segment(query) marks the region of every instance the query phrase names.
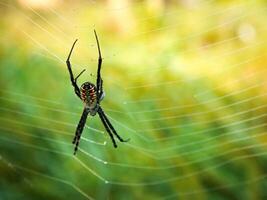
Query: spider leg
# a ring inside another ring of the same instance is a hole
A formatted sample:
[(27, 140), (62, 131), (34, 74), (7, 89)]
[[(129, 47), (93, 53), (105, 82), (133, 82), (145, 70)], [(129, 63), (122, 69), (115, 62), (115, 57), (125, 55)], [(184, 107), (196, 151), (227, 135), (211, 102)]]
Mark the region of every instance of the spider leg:
[(102, 97), (103, 93), (103, 81), (101, 77), (100, 87), (100, 91), (98, 97), (99, 100), (97, 101), (100, 101)]
[(127, 142), (131, 139), (130, 138), (126, 140), (122, 139), (118, 134), (107, 117), (104, 112), (102, 108), (99, 106), (99, 113), (101, 113), (101, 114), (104, 118), (104, 119), (109, 127), (119, 140), (121, 142)]
[(75, 155), (78, 149), (80, 138), (82, 134), (82, 132), (84, 128), (88, 114), (89, 113), (88, 109), (84, 108), (83, 112), (78, 125), (76, 129), (75, 137), (74, 138), (72, 143), (75, 144), (74, 155)]
[(101, 53), (100, 46), (97, 34), (95, 30), (94, 31), (94, 32), (97, 44), (99, 57), (98, 60), (97, 78), (96, 84), (97, 90), (97, 103), (99, 103), (99, 101), (102, 95), (103, 91), (102, 84), (103, 86), (103, 81), (101, 77), (101, 73), (102, 59)]
[(114, 147), (117, 148), (117, 145), (115, 140), (113, 136), (111, 131), (110, 131), (109, 127), (106, 122), (104, 118), (104, 117), (101, 112), (98, 111), (99, 116), (103, 124), (111, 139)]
[(76, 77), (74, 80), (77, 84), (77, 80), (84, 72), (85, 70), (86, 72), (86, 69), (83, 69)]
[(74, 42), (70, 51), (67, 59), (66, 62), (70, 76), (70, 79), (72, 84), (74, 88), (74, 90), (77, 96), (81, 99), (80, 91), (78, 86), (76, 82), (78, 77), (84, 72), (84, 70), (74, 79), (73, 73), (71, 67), (70, 58), (75, 45), (77, 41), (77, 38)]

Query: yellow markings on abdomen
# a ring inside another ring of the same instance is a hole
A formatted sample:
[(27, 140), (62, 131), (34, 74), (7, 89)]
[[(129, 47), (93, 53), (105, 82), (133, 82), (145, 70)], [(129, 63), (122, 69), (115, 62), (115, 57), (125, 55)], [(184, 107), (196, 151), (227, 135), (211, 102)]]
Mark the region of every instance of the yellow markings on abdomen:
[(89, 106), (93, 104), (96, 101), (97, 97), (96, 92), (94, 87), (90, 87), (89, 89), (82, 88), (81, 91), (81, 97), (83, 101), (87, 104), (89, 104)]

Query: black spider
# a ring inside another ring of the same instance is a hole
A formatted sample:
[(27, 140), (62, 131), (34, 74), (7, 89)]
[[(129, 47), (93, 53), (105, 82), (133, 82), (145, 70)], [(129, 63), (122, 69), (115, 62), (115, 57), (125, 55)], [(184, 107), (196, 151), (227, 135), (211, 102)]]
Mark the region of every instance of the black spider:
[(72, 143), (75, 144), (74, 155), (75, 155), (78, 149), (80, 138), (85, 125), (88, 114), (95, 116), (97, 112), (102, 122), (112, 141), (115, 148), (117, 147), (113, 134), (122, 142), (128, 142), (129, 140), (124, 140), (119, 136), (104, 112), (100, 105), (100, 101), (102, 101), (105, 95), (103, 88), (103, 81), (100, 74), (101, 70), (102, 60), (101, 54), (100, 47), (97, 35), (95, 29), (94, 32), (97, 44), (99, 57), (98, 60), (97, 78), (96, 83), (96, 87), (93, 83), (87, 82), (83, 83), (79, 89), (77, 84), (77, 80), (81, 74), (86, 70), (84, 69), (75, 79), (71, 67), (70, 58), (74, 47), (77, 41), (77, 38), (73, 44), (67, 59), (66, 62), (70, 76), (71, 82), (74, 88), (76, 95), (84, 102), (85, 106), (80, 120), (76, 130), (75, 136)]

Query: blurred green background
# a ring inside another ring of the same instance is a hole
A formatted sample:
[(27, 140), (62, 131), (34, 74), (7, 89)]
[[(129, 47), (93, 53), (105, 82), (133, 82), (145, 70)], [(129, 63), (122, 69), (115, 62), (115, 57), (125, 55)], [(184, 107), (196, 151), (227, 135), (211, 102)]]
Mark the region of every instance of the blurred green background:
[[(209, 0), (145, 0), (114, 0), (92, 1), (28, 0), (6, 1), (1, 0), (0, 5), (0, 44), (0, 134), (0, 199), (167, 199), (267, 199), (267, 138), (266, 134), (267, 90), (266, 84), (267, 50), (266, 46), (267, 32), (267, 2), (262, 0), (251, 1)], [(98, 34), (104, 59), (102, 73), (106, 95), (102, 105), (117, 131), (124, 138), (131, 138), (129, 143), (118, 143), (119, 148), (114, 149), (112, 143), (98, 117), (88, 118), (77, 156), (73, 156), (73, 146), (71, 142), (84, 105), (75, 95), (69, 79), (65, 61), (73, 41), (79, 39), (71, 59), (73, 70), (76, 75), (85, 67), (86, 71), (79, 80), (79, 85), (86, 81), (95, 81), (98, 54), (93, 33), (94, 28)]]

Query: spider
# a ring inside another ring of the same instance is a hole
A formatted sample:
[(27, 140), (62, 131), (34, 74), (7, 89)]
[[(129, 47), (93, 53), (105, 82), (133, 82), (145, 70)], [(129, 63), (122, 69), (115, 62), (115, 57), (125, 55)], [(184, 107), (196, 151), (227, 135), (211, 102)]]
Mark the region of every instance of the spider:
[(98, 37), (96, 32), (94, 29), (94, 34), (96, 39), (99, 57), (98, 56), (98, 61), (97, 76), (96, 85), (90, 82), (86, 82), (82, 84), (80, 88), (78, 87), (77, 82), (78, 78), (81, 76), (85, 69), (78, 74), (76, 78), (74, 78), (73, 73), (71, 67), (70, 58), (75, 45), (78, 40), (76, 39), (73, 44), (70, 51), (66, 62), (70, 77), (71, 83), (74, 88), (75, 94), (84, 102), (84, 107), (82, 115), (76, 129), (75, 136), (72, 143), (75, 144), (74, 155), (75, 155), (78, 149), (80, 138), (86, 122), (88, 114), (94, 116), (98, 114), (104, 126), (112, 141), (114, 147), (117, 148), (117, 145), (115, 140), (113, 134), (117, 137), (120, 142), (126, 142), (130, 139), (125, 140), (120, 137), (114, 128), (100, 105), (100, 103), (103, 99), (105, 95), (103, 88), (103, 81), (101, 77), (101, 72), (102, 60), (100, 47)]

